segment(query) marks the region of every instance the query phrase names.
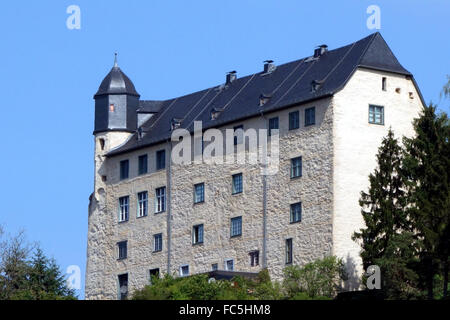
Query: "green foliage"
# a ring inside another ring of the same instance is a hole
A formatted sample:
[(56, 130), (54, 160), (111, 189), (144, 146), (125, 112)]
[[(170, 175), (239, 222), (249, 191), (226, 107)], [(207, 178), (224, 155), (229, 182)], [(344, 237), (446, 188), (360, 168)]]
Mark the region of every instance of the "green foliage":
[(5, 240), (0, 243), (0, 300), (49, 300), (76, 299), (73, 290), (68, 288), (64, 276), (57, 265), (54, 259), (50, 259), (46, 257), (40, 248), (26, 244), (23, 233), (21, 233), (16, 236)]
[(285, 268), (284, 273), (284, 279), (283, 286), (286, 294), (289, 299), (297, 299), (301, 300), (310, 299), (315, 299), (334, 298), (338, 291), (341, 281), (346, 279), (343, 261), (333, 256), (332, 256), (309, 263), (302, 267), (296, 266), (290, 266)]

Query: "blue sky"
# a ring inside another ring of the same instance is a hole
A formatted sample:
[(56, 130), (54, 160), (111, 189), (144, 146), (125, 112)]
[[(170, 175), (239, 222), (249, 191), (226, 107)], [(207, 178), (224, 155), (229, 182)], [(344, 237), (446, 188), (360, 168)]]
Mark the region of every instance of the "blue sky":
[[(114, 52), (119, 52), (119, 65), (133, 81), (142, 99), (165, 99), (223, 83), (226, 71), (237, 70), (239, 76), (261, 71), (263, 60), (272, 59), (277, 63), (284, 63), (310, 55), (316, 45), (326, 43), (332, 49), (355, 41), (377, 31), (366, 28), (367, 6), (374, 4), (381, 8), (381, 33), (403, 66), (413, 73), (426, 101), (439, 103), (439, 93), (450, 71), (450, 1), (425, 0), (383, 1), (243, 1), (137, 1), (85, 0), (57, 1), (16, 1), (2, 2), (0, 13), (0, 60), (2, 73), (0, 77), (3, 149), (0, 162), (3, 173), (0, 196), (1, 200), (0, 222), (12, 233), (24, 228), (30, 240), (38, 240), (48, 255), (55, 257), (64, 270), (68, 265), (80, 265), (84, 277), (86, 258), (87, 217), (88, 198), (93, 188), (93, 148), (94, 94), (103, 78), (112, 67)], [(81, 30), (70, 30), (66, 27), (67, 7), (74, 4), (81, 8)], [(440, 108), (448, 112), (448, 105), (441, 101)]]

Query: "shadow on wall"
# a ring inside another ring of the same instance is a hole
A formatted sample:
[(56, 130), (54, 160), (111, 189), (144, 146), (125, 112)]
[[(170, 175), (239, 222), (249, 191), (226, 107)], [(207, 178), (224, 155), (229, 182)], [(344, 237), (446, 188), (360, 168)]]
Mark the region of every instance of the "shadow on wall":
[(345, 269), (347, 273), (347, 279), (348, 280), (344, 281), (343, 287), (343, 291), (350, 291), (359, 290), (361, 286), (361, 279), (357, 271), (356, 263), (355, 262), (353, 258), (348, 253), (347, 257), (344, 262), (345, 266)]

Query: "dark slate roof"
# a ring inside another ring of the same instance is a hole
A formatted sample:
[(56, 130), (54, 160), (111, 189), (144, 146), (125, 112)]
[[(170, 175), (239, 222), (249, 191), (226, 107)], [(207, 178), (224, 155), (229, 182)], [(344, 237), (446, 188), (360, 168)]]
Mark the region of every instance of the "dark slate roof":
[(140, 100), (139, 103), (139, 108), (137, 109), (137, 113), (155, 113), (159, 112), (164, 102), (164, 101), (144, 100)]
[(97, 92), (94, 97), (95, 98), (103, 95), (114, 94), (126, 94), (140, 97), (139, 96), (132, 82), (122, 71), (115, 62), (115, 65), (104, 79), (101, 84)]
[[(193, 120), (201, 120), (204, 129), (220, 126), (228, 123), (241, 120), (269, 112), (333, 95), (343, 87), (358, 67), (382, 70), (412, 76), (397, 60), (378, 31), (377, 32), (352, 44), (326, 52), (317, 59), (309, 57), (277, 66), (273, 72), (266, 74), (262, 72), (236, 79), (230, 84), (214, 87), (180, 97), (160, 102), (159, 111), (142, 126), (145, 135), (138, 141), (136, 133), (122, 146), (108, 153), (108, 157), (166, 141), (171, 138), (171, 119), (182, 119), (180, 127), (185, 128), (193, 132)], [(314, 80), (322, 84), (316, 92), (312, 92), (311, 85)], [(211, 120), (211, 113), (213, 109), (222, 111), (216, 120)], [(261, 107), (259, 101), (262, 94), (271, 98)]]

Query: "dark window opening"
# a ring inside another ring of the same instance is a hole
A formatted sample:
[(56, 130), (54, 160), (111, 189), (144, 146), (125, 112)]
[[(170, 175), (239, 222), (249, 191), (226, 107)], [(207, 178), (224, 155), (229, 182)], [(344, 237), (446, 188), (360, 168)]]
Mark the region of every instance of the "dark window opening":
[(286, 239), (286, 243), (285, 244), (286, 248), (285, 259), (286, 264), (291, 264), (293, 260), (293, 255), (292, 248), (293, 250), (292, 243), (292, 238), (288, 239)]
[(139, 175), (146, 174), (148, 171), (148, 157), (146, 154), (138, 157), (138, 173)]
[(259, 264), (259, 251), (257, 250), (253, 251), (252, 251), (249, 253), (250, 257), (250, 263), (252, 267), (254, 266), (258, 266)]
[(117, 243), (118, 249), (118, 258), (119, 260), (126, 259), (127, 257), (127, 241), (122, 241)]
[(314, 125), (315, 123), (315, 107), (311, 107), (313, 108), (309, 108), (305, 109), (305, 126)]
[(301, 202), (297, 202), (299, 203), (291, 204), (290, 207), (290, 222), (293, 223), (297, 222), (301, 222), (302, 209), (302, 205)]
[(104, 150), (105, 146), (105, 140), (101, 138), (99, 140), (101, 150)]
[(204, 228), (202, 223), (201, 225), (197, 225), (193, 227), (193, 240), (192, 238), (193, 244), (198, 244), (203, 243), (203, 238)]
[(382, 77), (382, 90), (384, 91), (388, 90), (386, 88), (386, 84), (387, 80), (386, 77)]
[(234, 145), (241, 144), (243, 141), (243, 125), (239, 125), (234, 127)]
[(156, 154), (156, 170), (160, 170), (165, 169), (166, 161), (166, 159), (165, 150), (158, 150)]
[(299, 129), (299, 111), (289, 112), (289, 130)]
[(118, 275), (119, 287), (119, 296), (120, 300), (126, 300), (128, 295), (128, 274)]
[(302, 175), (302, 157), (299, 157), (291, 159), (291, 178), (295, 178), (303, 176)]
[(129, 160), (122, 160), (124, 161), (120, 161), (120, 179), (123, 180), (128, 178), (129, 176)]
[(269, 119), (269, 131), (268, 133), (270, 137), (272, 134), (272, 130), (278, 130), (279, 128), (279, 119), (278, 117), (274, 117), (274, 118)]

